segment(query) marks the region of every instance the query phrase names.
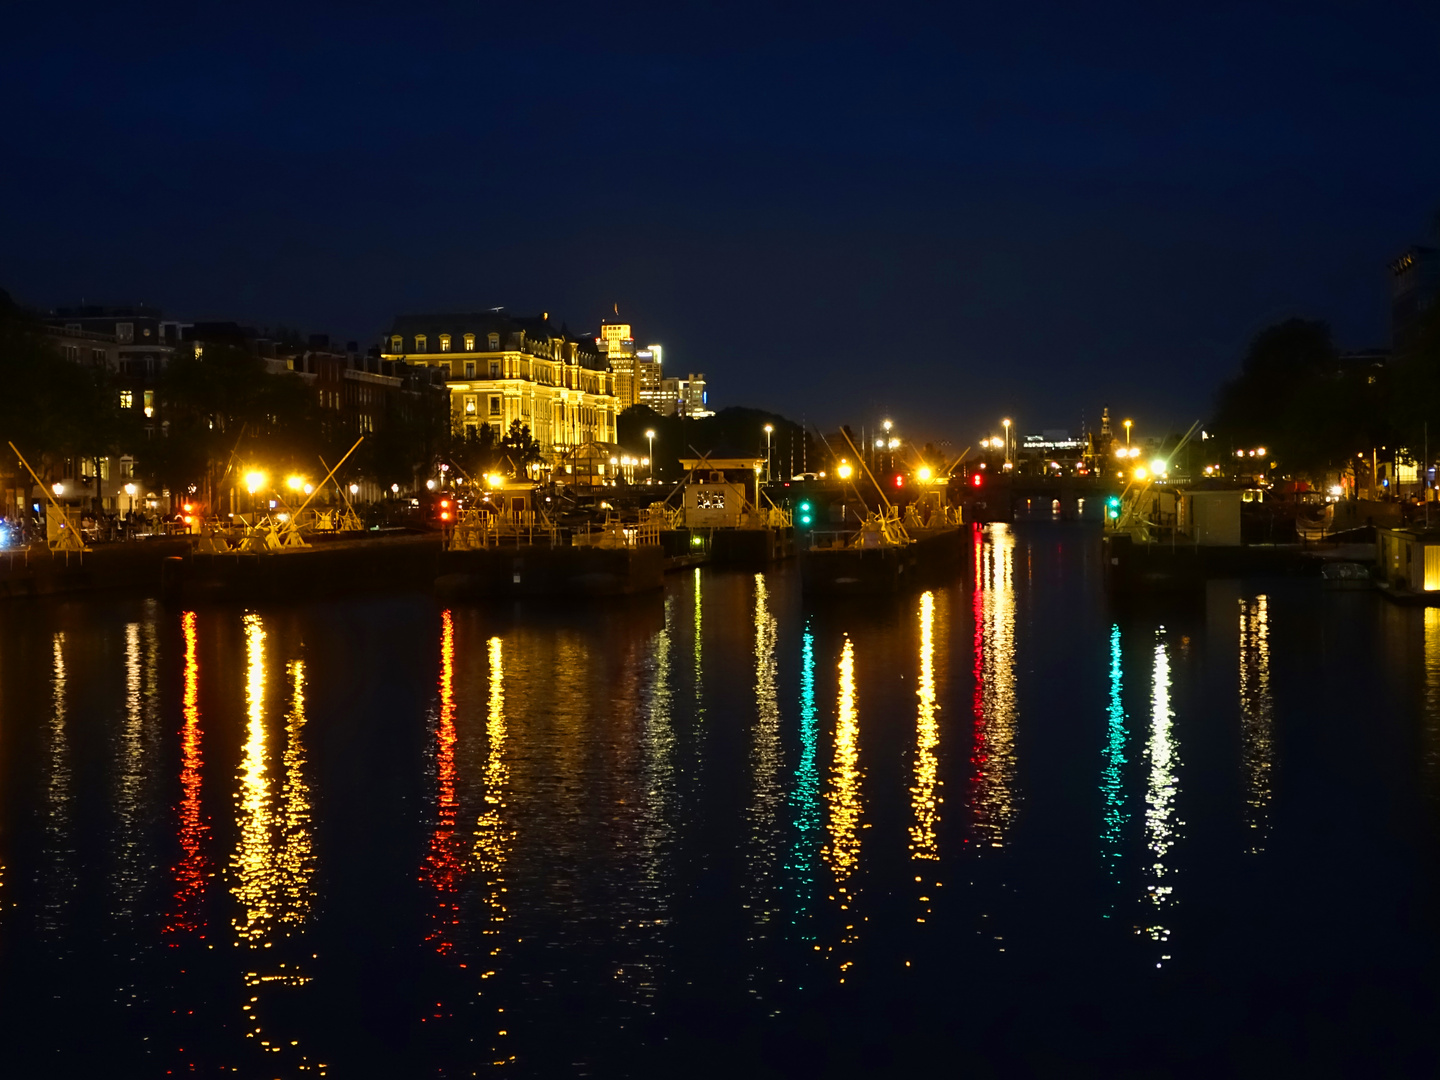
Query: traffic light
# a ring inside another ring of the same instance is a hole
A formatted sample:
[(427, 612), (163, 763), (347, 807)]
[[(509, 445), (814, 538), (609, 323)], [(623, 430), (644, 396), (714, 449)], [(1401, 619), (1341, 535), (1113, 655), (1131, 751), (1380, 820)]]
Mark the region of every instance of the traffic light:
[(1107, 516), (1112, 520), (1116, 519), (1120, 516), (1121, 502), (1121, 497), (1112, 495), (1106, 499)]
[(978, 487), (982, 486), (983, 480), (983, 475), (977, 472), (973, 475), (972, 480), (973, 486)]
[(799, 524), (803, 527), (809, 527), (812, 523), (812, 504), (808, 501), (803, 501), (797, 506)]
[(904, 485), (904, 479), (903, 475), (896, 475), (894, 479), (895, 486), (898, 488), (902, 488)]

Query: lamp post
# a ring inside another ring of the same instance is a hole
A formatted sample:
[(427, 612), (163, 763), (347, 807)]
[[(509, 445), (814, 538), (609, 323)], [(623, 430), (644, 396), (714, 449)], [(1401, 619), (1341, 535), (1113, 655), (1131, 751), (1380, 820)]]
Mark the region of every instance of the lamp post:
[(764, 427), (767, 439), (767, 449), (765, 479), (767, 483), (771, 482), (771, 443), (773, 430), (773, 425), (767, 423)]
[(1130, 445), (1131, 439), (1131, 434), (1132, 420), (1127, 419), (1122, 422), (1126, 432), (1126, 443), (1127, 449)]
[(644, 433), (649, 445), (649, 469), (650, 475), (653, 479), (654, 473), (654, 462), (653, 443), (655, 436), (655, 431), (652, 428)]
[(1011, 441), (1010, 437), (1011, 421), (1009, 418), (1004, 418), (1002, 422), (1005, 434), (1005, 461), (1008, 465), (1011, 459)]

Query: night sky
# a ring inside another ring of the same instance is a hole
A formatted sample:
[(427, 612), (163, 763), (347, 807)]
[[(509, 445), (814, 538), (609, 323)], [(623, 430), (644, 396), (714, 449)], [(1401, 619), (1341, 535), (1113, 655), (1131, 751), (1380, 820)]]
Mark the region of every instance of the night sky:
[(232, 319), (375, 343), (395, 313), (433, 310), (548, 310), (592, 332), (616, 302), (641, 341), (665, 344), (667, 373), (705, 371), (713, 403), (763, 406), (823, 424), (891, 416), (911, 433), (967, 444), (1011, 414), (1022, 431), (1095, 423), (1105, 401), (1147, 433), (1202, 416), (1257, 328), (1294, 314), (1329, 320), (1343, 348), (1388, 342), (1387, 261), (1431, 233), (1440, 193), (1440, 3), (1199, 4), (1177, 17), (1160, 5), (996, 4), (966, 6), (667, 4), (616, 12), (599, 5), (356, 5), (319, 15), (305, 5), (116, 5), (78, 14), (76, 5), (9, 5), (0, 88), (6, 107), (0, 285), (30, 305), (147, 302), (180, 319)]

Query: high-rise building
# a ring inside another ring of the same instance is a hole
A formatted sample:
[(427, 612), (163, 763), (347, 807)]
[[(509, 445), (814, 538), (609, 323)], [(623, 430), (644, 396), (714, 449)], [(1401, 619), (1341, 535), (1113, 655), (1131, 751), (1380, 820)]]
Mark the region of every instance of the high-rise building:
[(1392, 280), (1392, 348), (1397, 353), (1402, 352), (1411, 344), (1423, 321), (1426, 312), (1440, 295), (1440, 250), (1430, 247), (1412, 246), (1390, 265)]
[(661, 383), (663, 378), (662, 363), (663, 346), (656, 344), (651, 344), (637, 352), (635, 360), (635, 376), (638, 403), (646, 405), (658, 412), (662, 412), (663, 396)]
[(691, 373), (687, 378), (668, 378), (661, 380), (661, 395), (663, 407), (655, 410), (663, 415), (696, 418), (714, 416), (714, 411), (709, 408), (704, 374)]
[(600, 333), (595, 340), (596, 347), (609, 364), (615, 378), (615, 393), (618, 409), (622, 411), (640, 400), (636, 367), (637, 361), (635, 346), (630, 324), (608, 321), (601, 324)]

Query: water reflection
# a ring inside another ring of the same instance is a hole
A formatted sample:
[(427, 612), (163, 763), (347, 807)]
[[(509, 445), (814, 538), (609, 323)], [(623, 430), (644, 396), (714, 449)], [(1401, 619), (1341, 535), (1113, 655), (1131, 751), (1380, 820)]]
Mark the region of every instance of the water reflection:
[[(487, 643), (489, 684), (486, 731), (487, 751), (484, 769), (484, 809), (477, 822), (474, 847), (476, 864), (481, 877), (485, 922), (482, 932), (487, 954), (482, 979), (495, 977), (503, 948), (504, 927), (507, 919), (507, 891), (505, 871), (512, 838), (507, 820), (509, 769), (506, 759), (507, 728), (505, 715), (504, 660), (502, 638), (492, 636)], [(508, 1036), (508, 1023), (502, 1015), (491, 1048), (492, 1064), (499, 1065), (514, 1061), (514, 1055), (502, 1047), (501, 1040)]]
[(764, 941), (773, 917), (773, 875), (777, 856), (779, 807), (783, 795), (780, 780), (781, 757), (780, 734), (780, 715), (776, 685), (776, 651), (777, 622), (769, 608), (769, 596), (765, 575), (757, 573), (754, 577), (754, 688), (757, 716), (750, 756), (753, 786), (747, 814), (750, 834), (747, 852), (747, 902), (753, 925), (750, 942)]
[(125, 625), (125, 681), (124, 714), (118, 734), (115, 801), (117, 813), (117, 826), (114, 874), (115, 913), (126, 920), (133, 917), (140, 898), (140, 890), (149, 876), (146, 837), (142, 818), (145, 807), (143, 789), (148, 768), (148, 732), (156, 713), (155, 690), (156, 645), (152, 601), (149, 601), (145, 623), (132, 622)]
[(841, 983), (854, 962), (848, 956), (848, 948), (858, 941), (858, 916), (855, 910), (856, 892), (851, 883), (859, 862), (861, 843), (859, 832), (863, 805), (861, 793), (862, 772), (859, 765), (858, 719), (855, 701), (854, 645), (847, 635), (839, 664), (839, 689), (833, 760), (827, 798), (829, 803), (828, 842), (822, 853), (833, 875), (838, 903), (844, 928), (837, 944), (829, 949), (830, 953), (840, 952)]
[(1440, 787), (1440, 608), (1427, 606), (1424, 610), (1424, 710), (1425, 739), (1422, 749), (1424, 770), (1423, 776), (1433, 798)]
[(939, 741), (934, 665), (934, 621), (935, 597), (933, 592), (927, 591), (921, 596), (919, 612), (920, 645), (917, 689), (918, 705), (914, 777), (911, 793), (913, 821), (910, 830), (910, 851), (912, 859), (939, 860), (936, 831), (939, 820), (938, 769), (937, 749)]
[(181, 797), (177, 812), (177, 841), (182, 853), (181, 861), (173, 868), (174, 888), (171, 912), (163, 927), (165, 933), (198, 933), (203, 937), (202, 903), (208, 874), (208, 861), (203, 850), (203, 841), (208, 828), (202, 812), (201, 793), (202, 768), (199, 696), (199, 679), (197, 617), (194, 611), (185, 611), (181, 618), (184, 647), (180, 777)]
[(1239, 682), (1245, 783), (1246, 825), (1252, 831), (1248, 846), (1249, 853), (1263, 852), (1269, 828), (1269, 814), (1274, 754), (1273, 709), (1270, 682), (1269, 602), (1266, 595), (1258, 595), (1252, 603), (1240, 599)]
[(818, 744), (818, 717), (815, 692), (814, 635), (807, 621), (802, 637), (800, 681), (799, 724), (800, 751), (790, 801), (794, 841), (787, 867), (795, 890), (794, 913), (790, 922), (799, 929), (799, 940), (812, 942), (814, 935), (809, 920), (813, 897), (816, 850), (819, 843), (821, 822), (820, 783), (817, 758)]
[(1016, 768), (1015, 603), (1013, 588), (1014, 536), (1005, 524), (990, 525), (988, 540), (979, 526), (974, 530), (977, 577), (972, 601), (974, 609), (974, 698), (973, 805), (977, 840), (981, 847), (1002, 848), (1017, 809), (1013, 786)]
[(460, 920), (460, 906), (457, 894), (465, 868), (460, 837), (455, 827), (458, 812), (454, 678), (455, 644), (453, 615), (447, 608), (442, 614), (439, 687), (439, 711), (435, 721), (435, 769), (437, 811), (435, 824), (420, 876), (436, 892), (436, 908), (426, 940), (443, 956), (455, 948), (455, 932)]
[(1118, 883), (1123, 849), (1122, 836), (1130, 815), (1125, 809), (1123, 786), (1123, 768), (1127, 761), (1125, 754), (1128, 738), (1123, 700), (1122, 636), (1119, 625), (1112, 625), (1109, 641), (1109, 698), (1107, 714), (1107, 739), (1104, 751), (1100, 786), (1103, 800), (1103, 812), (1101, 836), (1101, 855), (1112, 883)]
[[(1183, 824), (1175, 815), (1175, 801), (1179, 790), (1178, 773), (1181, 764), (1178, 743), (1174, 738), (1171, 699), (1171, 675), (1169, 651), (1164, 628), (1156, 631), (1154, 656), (1150, 735), (1147, 744), (1150, 772), (1146, 798), (1146, 840), (1153, 860), (1147, 875), (1146, 898), (1151, 907), (1150, 924), (1142, 929), (1153, 939), (1168, 948), (1170, 930), (1164, 923), (1165, 913), (1173, 903), (1173, 886), (1169, 882), (1174, 870), (1166, 863)], [(1172, 958), (1167, 952), (1159, 956), (1162, 962)]]
[(47, 858), (45, 895), (40, 914), (41, 929), (52, 934), (60, 929), (76, 883), (73, 843), (72, 800), (73, 796), (68, 731), (68, 673), (65, 655), (65, 633), (57, 630), (52, 638), (51, 707), (47, 734), (46, 809), (44, 820), (45, 851)]

